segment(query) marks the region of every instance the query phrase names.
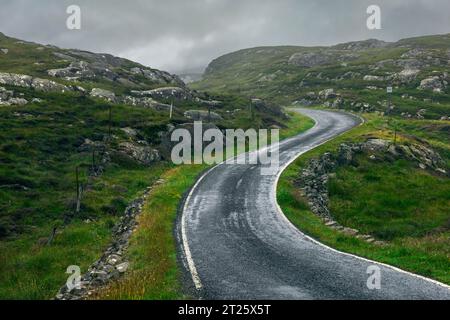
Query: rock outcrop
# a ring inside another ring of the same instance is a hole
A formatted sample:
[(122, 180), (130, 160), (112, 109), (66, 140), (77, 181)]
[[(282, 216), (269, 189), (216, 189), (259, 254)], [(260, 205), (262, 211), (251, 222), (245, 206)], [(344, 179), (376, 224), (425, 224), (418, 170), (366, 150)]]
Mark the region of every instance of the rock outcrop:
[(336, 98), (337, 96), (337, 95), (334, 90), (335, 89), (329, 88), (331, 89), (326, 89), (319, 92), (319, 98), (324, 100)]
[(445, 90), (448, 84), (448, 82), (443, 79), (439, 76), (434, 76), (425, 79), (421, 81), (420, 86), (417, 88), (420, 90), (431, 90), (435, 92), (441, 92)]
[(102, 99), (112, 103), (116, 102), (116, 97), (114, 93), (110, 91), (103, 89), (97, 88), (93, 88), (90, 94), (91, 97)]
[[(150, 97), (140, 97), (128, 96), (124, 96), (119, 99), (118, 102), (128, 105), (137, 106), (148, 108), (151, 108), (158, 111), (166, 111), (170, 110), (171, 106), (167, 104), (161, 103), (157, 101)], [(174, 110), (177, 110), (177, 108), (173, 107)]]
[(358, 230), (346, 228), (340, 225), (334, 220), (333, 215), (329, 209), (329, 203), (328, 182), (331, 176), (335, 174), (337, 167), (348, 165), (357, 165), (356, 156), (359, 154), (365, 154), (373, 160), (382, 161), (390, 161), (400, 159), (406, 159), (415, 162), (420, 169), (432, 171), (442, 175), (448, 175), (446, 168), (446, 164), (442, 159), (439, 154), (428, 146), (421, 144), (407, 144), (396, 145), (388, 141), (380, 139), (371, 139), (363, 143), (351, 144), (341, 144), (336, 154), (330, 153), (325, 153), (321, 157), (310, 160), (307, 167), (301, 171), (300, 175), (296, 181), (296, 185), (301, 189), (303, 194), (308, 200), (310, 207), (313, 212), (324, 220), (327, 225), (364, 239), (370, 242), (377, 242), (371, 236), (365, 235), (361, 235)]
[[(114, 104), (122, 104), (147, 108), (151, 108), (158, 111), (169, 111), (172, 105), (163, 103), (157, 100), (171, 100), (172, 97), (174, 101), (189, 100), (194, 98), (189, 91), (185, 89), (176, 87), (178, 88), (163, 88), (145, 91), (132, 91), (131, 95), (117, 96), (112, 92), (108, 90), (97, 88), (92, 89), (90, 96), (96, 98), (101, 99)], [(173, 107), (174, 111), (178, 110), (174, 105)]]
[(85, 80), (94, 78), (96, 76), (95, 72), (90, 69), (88, 63), (83, 61), (73, 61), (68, 67), (59, 69), (54, 69), (48, 70), (48, 76), (63, 78), (67, 80)]
[(363, 77), (363, 80), (366, 81), (385, 81), (386, 79), (385, 77), (381, 76), (369, 75), (367, 75)]
[(149, 166), (157, 161), (161, 160), (161, 157), (159, 151), (151, 147), (144, 141), (139, 141), (138, 143), (130, 142), (122, 142), (119, 144), (118, 151), (119, 153), (132, 159), (143, 165)]
[(185, 84), (178, 76), (172, 75), (166, 72), (158, 70), (146, 68), (144, 67), (135, 67), (129, 70), (132, 75), (142, 76), (147, 79), (159, 84), (171, 84), (183, 87), (185, 86)]
[(295, 106), (310, 106), (314, 105), (315, 102), (312, 100), (307, 99), (303, 98), (302, 99), (294, 101), (292, 104)]
[(60, 59), (71, 63), (65, 68), (48, 70), (48, 75), (56, 77), (63, 78), (67, 80), (79, 80), (102, 79), (123, 84), (130, 87), (141, 87), (143, 79), (152, 84), (185, 86), (184, 82), (177, 76), (163, 71), (148, 68), (132, 62), (128, 60), (107, 54), (101, 54), (77, 50), (62, 50), (55, 48), (60, 51), (54, 51), (52, 55)]
[(142, 97), (150, 97), (154, 99), (169, 100), (169, 99), (178, 100), (192, 100), (193, 96), (191, 92), (185, 88), (177, 87), (164, 87), (145, 91), (133, 91), (131, 92), (133, 96)]
[(321, 66), (333, 63), (346, 62), (352, 61), (357, 59), (361, 56), (355, 53), (343, 51), (328, 51), (322, 50), (324, 51), (304, 52), (299, 52), (292, 55), (288, 60), (288, 64), (300, 67), (309, 68), (317, 66)]
[(309, 52), (305, 53), (301, 52), (300, 53), (296, 53), (291, 56), (288, 61), (289, 64), (301, 67), (305, 67), (310, 68), (310, 67), (324, 65), (332, 62), (333, 60), (331, 55), (318, 52)]
[(218, 121), (222, 120), (222, 117), (218, 114), (214, 112), (210, 112), (202, 110), (189, 110), (184, 113), (185, 117), (193, 121)]
[(355, 41), (336, 45), (335, 48), (338, 49), (343, 50), (358, 51), (372, 49), (379, 48), (383, 48), (389, 46), (391, 43), (375, 39), (367, 39), (369, 40), (359, 41)]
[(5, 89), (4, 87), (0, 87), (0, 106), (5, 106), (18, 105), (20, 106), (28, 104), (28, 102), (26, 99), (19, 97), (14, 97), (14, 92), (10, 90)]
[[(191, 100), (210, 105), (221, 105), (221, 101), (215, 101), (195, 100), (199, 97), (195, 97), (190, 90), (183, 87), (164, 87), (151, 90), (143, 91), (132, 91), (132, 95), (116, 96), (114, 92), (100, 88), (93, 88), (89, 94), (91, 97), (101, 99), (111, 103), (121, 103), (134, 106), (139, 106), (151, 108), (160, 111), (166, 111), (172, 107), (156, 100), (173, 100), (177, 101), (186, 100)], [(50, 80), (32, 77), (28, 75), (8, 73), (0, 73), (0, 85), (5, 85), (22, 87), (47, 92), (57, 92), (62, 93), (72, 91), (80, 92), (82, 94), (86, 94), (86, 90), (80, 86), (67, 86)], [(89, 64), (79, 61), (77, 62), (72, 62), (68, 68), (48, 70), (49, 75), (62, 78), (66, 80), (80, 80), (97, 76), (87, 67)], [(10, 101), (3, 97), (0, 103), (1, 105), (24, 104), (26, 100), (18, 98)], [(6, 96), (6, 91), (1, 94)]]
[(405, 69), (395, 75), (394, 78), (402, 83), (408, 83), (416, 79), (420, 72), (420, 70), (418, 69)]
[(30, 88), (41, 91), (48, 92), (59, 92), (63, 93), (65, 92), (72, 91), (73, 89), (61, 84), (55, 82), (50, 80), (38, 78), (34, 78), (28, 75), (9, 73), (0, 73), (0, 85), (18, 86), (19, 87)]

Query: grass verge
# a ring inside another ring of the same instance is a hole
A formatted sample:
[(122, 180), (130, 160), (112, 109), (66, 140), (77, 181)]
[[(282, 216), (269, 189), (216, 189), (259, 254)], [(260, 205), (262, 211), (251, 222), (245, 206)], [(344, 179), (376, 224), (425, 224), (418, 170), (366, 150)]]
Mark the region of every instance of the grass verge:
[(163, 174), (164, 183), (154, 189), (145, 205), (139, 220), (139, 226), (132, 238), (128, 254), (133, 266), (131, 273), (124, 278), (99, 293), (95, 298), (99, 299), (134, 300), (150, 299), (155, 300), (179, 299), (184, 298), (179, 280), (180, 272), (177, 262), (176, 251), (176, 242), (173, 235), (173, 229), (177, 214), (178, 205), (184, 194), (195, 182), (198, 176), (207, 167), (202, 165), (185, 166), (174, 167)]

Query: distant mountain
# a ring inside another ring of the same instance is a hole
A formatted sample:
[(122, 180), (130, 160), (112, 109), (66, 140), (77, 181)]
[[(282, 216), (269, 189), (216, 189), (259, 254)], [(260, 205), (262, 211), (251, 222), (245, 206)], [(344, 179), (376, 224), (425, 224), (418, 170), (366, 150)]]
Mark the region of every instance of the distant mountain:
[(449, 81), (450, 61), (450, 34), (404, 39), (394, 43), (386, 42), (374, 39), (350, 42), (328, 47), (304, 47), (294, 46), (260, 47), (242, 50), (219, 57), (209, 64), (201, 81), (191, 84), (192, 88), (217, 92), (235, 92), (254, 97), (266, 98), (282, 104), (313, 105), (324, 104), (329, 107), (368, 111), (384, 111), (388, 109), (387, 102), (386, 87), (393, 86), (393, 108), (390, 112), (401, 114), (405, 117), (415, 117), (438, 118), (450, 115)]
[(198, 67), (196, 68), (186, 69), (175, 72), (186, 84), (199, 81), (202, 79), (205, 68), (203, 67)]
[(181, 73), (183, 74), (178, 74), (178, 75), (184, 83), (188, 84), (194, 82), (200, 81), (202, 79), (203, 73)]

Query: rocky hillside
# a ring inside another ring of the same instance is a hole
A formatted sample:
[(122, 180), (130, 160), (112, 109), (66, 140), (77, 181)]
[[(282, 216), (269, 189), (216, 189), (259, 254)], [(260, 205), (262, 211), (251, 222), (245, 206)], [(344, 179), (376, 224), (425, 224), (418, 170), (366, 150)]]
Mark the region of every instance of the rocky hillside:
[[(174, 93), (186, 90), (184, 82), (177, 76), (166, 72), (150, 68), (134, 62), (107, 54), (100, 54), (77, 50), (68, 50), (49, 45), (45, 46), (7, 37), (0, 33), (0, 86), (29, 88), (36, 91), (62, 93), (72, 92), (105, 100), (109, 102), (136, 105), (158, 109), (163, 107), (156, 99), (171, 98)], [(21, 97), (17, 97), (12, 90), (7, 90), (3, 87), (0, 90), (0, 105), (23, 105), (31, 102)], [(175, 89), (167, 91), (167, 87)]]
[(81, 82), (88, 88), (95, 86), (106, 88), (114, 86), (136, 88), (153, 88), (163, 86), (184, 86), (183, 82), (177, 76), (158, 70), (147, 67), (129, 60), (106, 54), (98, 54), (85, 51), (61, 49), (51, 45), (43, 45), (10, 38), (0, 32), (0, 70), (4, 72), (29, 75), (35, 78), (41, 78), (53, 80), (75, 86)]
[[(2, 199), (0, 218), (0, 239), (14, 237), (30, 230), (30, 225), (61, 219), (66, 221), (73, 216), (73, 172), (78, 165), (86, 183), (91, 184), (92, 180), (100, 177), (112, 167), (128, 170), (137, 167), (148, 167), (168, 159), (170, 155), (170, 132), (178, 126), (186, 127), (195, 120), (203, 120), (221, 128), (247, 127), (251, 124), (266, 127), (280, 125), (286, 115), (275, 106), (268, 107), (263, 101), (253, 102), (252, 114), (248, 111), (252, 101), (233, 96), (213, 96), (200, 92), (190, 90), (178, 76), (107, 54), (100, 54), (76, 50), (69, 50), (22, 41), (0, 34), (0, 125), (2, 129), (0, 136), (0, 187)], [(96, 208), (78, 209), (82, 217), (99, 214)], [(172, 119), (168, 116), (173, 105)], [(67, 177), (64, 181), (58, 180), (60, 176)], [(105, 204), (105, 209), (116, 205)]]
[[(237, 114), (244, 108), (249, 107), (250, 101), (237, 101), (232, 97), (221, 97), (220, 101), (206, 94), (188, 89), (179, 76), (147, 67), (129, 60), (106, 54), (100, 54), (72, 49), (61, 49), (51, 45), (42, 45), (7, 37), (0, 32), (0, 106), (22, 106), (32, 103), (41, 103), (42, 99), (32, 92), (64, 94), (71, 94), (90, 98), (117, 105), (126, 105), (150, 109), (167, 113), (173, 103), (175, 109), (175, 113), (190, 121), (189, 114), (194, 113), (202, 109), (213, 109), (223, 119), (231, 121), (239, 118)], [(281, 112), (277, 109), (266, 109), (274, 118), (263, 117), (269, 125), (277, 122), (275, 118)], [(23, 92), (16, 92), (18, 88), (28, 90), (28, 96)]]
[[(294, 46), (274, 47), (262, 47), (243, 50), (225, 55), (211, 62), (206, 71), (202, 81), (192, 84), (192, 88), (221, 92), (230, 91), (270, 99), (277, 102), (306, 106), (324, 104), (329, 107), (348, 109), (359, 111), (377, 111), (393, 113), (408, 118), (447, 119), (450, 114), (449, 82), (450, 60), (450, 34), (406, 39), (391, 43), (372, 39), (364, 41), (352, 42), (329, 47), (298, 47)], [(386, 86), (393, 86), (392, 103), (388, 109)]]

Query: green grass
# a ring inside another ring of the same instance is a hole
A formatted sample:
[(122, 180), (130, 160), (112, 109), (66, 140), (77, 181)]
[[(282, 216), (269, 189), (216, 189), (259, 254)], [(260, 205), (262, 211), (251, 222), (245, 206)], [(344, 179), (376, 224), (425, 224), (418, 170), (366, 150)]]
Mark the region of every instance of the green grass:
[(52, 246), (45, 247), (37, 244), (38, 236), (49, 236), (50, 228), (37, 230), (33, 235), (29, 235), (17, 241), (5, 243), (0, 242), (0, 299), (47, 299), (54, 296), (59, 286), (63, 285), (69, 275), (64, 273), (69, 265), (79, 265), (83, 271), (97, 258), (99, 253), (109, 240), (112, 222), (105, 219), (88, 224), (78, 221), (65, 229), (62, 235), (58, 235)]
[[(105, 206), (117, 203), (117, 199), (123, 199), (124, 205), (159, 177), (165, 169), (164, 165), (148, 169), (144, 168), (134, 169), (115, 168), (108, 171), (102, 178), (95, 181), (91, 192), (87, 193), (83, 203), (83, 209), (82, 213), (85, 218), (89, 217), (91, 221), (86, 221), (81, 217), (75, 217), (74, 221), (62, 229), (55, 239), (51, 246), (40, 245), (40, 240), (46, 239), (50, 235), (52, 227), (59, 223), (45, 216), (39, 217), (44, 223), (30, 227), (30, 232), (25, 233), (13, 240), (0, 242), (0, 299), (48, 299), (55, 295), (59, 287), (63, 285), (68, 276), (65, 272), (68, 265), (79, 265), (82, 272), (86, 272), (89, 265), (97, 259), (110, 240), (112, 228), (118, 219), (118, 214), (102, 211)], [(124, 208), (120, 205), (115, 211), (121, 214)], [(54, 199), (51, 197), (44, 202), (51, 205)], [(35, 204), (41, 206), (43, 202)]]
[[(29, 189), (22, 191), (10, 189), (2, 189), (0, 218), (3, 227), (1, 237), (28, 232), (31, 225), (40, 226), (51, 220), (61, 220), (70, 207), (69, 203), (75, 195), (75, 168), (81, 165), (81, 181), (86, 184), (86, 171), (91, 162), (91, 152), (78, 152), (78, 148), (86, 139), (101, 140), (108, 131), (108, 106), (88, 99), (71, 95), (45, 95), (46, 104), (20, 107), (4, 107), (0, 109), (2, 132), (0, 136), (0, 153), (1, 157), (0, 178), (0, 185), (20, 184)], [(123, 126), (157, 128), (159, 124), (165, 124), (163, 116), (153, 111), (121, 106), (113, 106), (113, 134), (122, 135), (118, 128)], [(93, 211), (86, 202), (86, 207), (83, 213), (86, 217), (95, 216)], [(113, 163), (110, 168), (115, 173), (121, 164)], [(25, 89), (24, 94), (33, 94)], [(5, 228), (14, 229), (9, 233)]]
[(314, 125), (314, 121), (302, 115), (297, 112), (291, 111), (289, 111), (288, 114), (290, 118), (286, 124), (286, 128), (282, 129), (280, 132), (280, 139), (285, 139), (296, 135), (307, 130), (312, 128)]
[(336, 177), (330, 181), (329, 187), (331, 204), (330, 208), (338, 222), (349, 227), (358, 228), (365, 234), (370, 234), (381, 240), (391, 241), (407, 237), (420, 238), (446, 228), (450, 220), (449, 208), (450, 200), (450, 184), (448, 178), (434, 176), (418, 168), (408, 161), (400, 160), (390, 163), (375, 163), (367, 159), (367, 156), (361, 156), (356, 159), (358, 167), (349, 166), (341, 167), (337, 170)]
[[(312, 157), (316, 157), (327, 151), (335, 151), (341, 142), (364, 140), (369, 137), (391, 138), (393, 133), (386, 128), (385, 120), (370, 115), (368, 123), (308, 153), (297, 160), (283, 173), (278, 186), (277, 197), (279, 203), (289, 220), (301, 230), (318, 240), (336, 249), (392, 265), (449, 284), (450, 254), (449, 250), (450, 234), (448, 230), (449, 209), (449, 187), (448, 178), (441, 178), (419, 171), (406, 162), (399, 161), (390, 166), (383, 164), (374, 164), (361, 160), (360, 168), (343, 167), (338, 170), (336, 177), (331, 183), (331, 207), (339, 222), (372, 234), (383, 240), (389, 240), (386, 246), (373, 245), (325, 226), (322, 220), (310, 211), (306, 200), (294, 184), (294, 180), (298, 177), (300, 171)], [(409, 121), (403, 121), (400, 126), (413, 126)], [(408, 131), (402, 131), (402, 139), (409, 139), (406, 135)], [(430, 134), (430, 142), (433, 143), (433, 134)]]

